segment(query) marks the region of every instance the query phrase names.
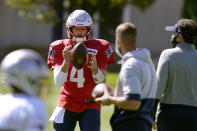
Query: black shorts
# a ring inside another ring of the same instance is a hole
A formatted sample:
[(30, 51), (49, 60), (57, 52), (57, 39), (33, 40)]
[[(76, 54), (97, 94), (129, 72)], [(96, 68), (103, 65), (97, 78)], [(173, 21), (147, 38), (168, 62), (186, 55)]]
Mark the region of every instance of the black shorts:
[(77, 122), (79, 122), (79, 126), (82, 131), (100, 131), (100, 111), (99, 111), (95, 109), (89, 109), (83, 112), (79, 113), (77, 113), (71, 112), (67, 110), (66, 110), (64, 115), (64, 119), (63, 123), (55, 123), (54, 121), (53, 126), (55, 131), (74, 131), (76, 126)]
[(143, 119), (134, 119), (130, 120), (126, 120), (119, 123), (118, 123), (112, 127), (112, 130), (115, 131), (151, 131), (152, 129), (152, 125), (150, 123)]
[(158, 117), (157, 124), (158, 131), (197, 131), (197, 118), (185, 117)]

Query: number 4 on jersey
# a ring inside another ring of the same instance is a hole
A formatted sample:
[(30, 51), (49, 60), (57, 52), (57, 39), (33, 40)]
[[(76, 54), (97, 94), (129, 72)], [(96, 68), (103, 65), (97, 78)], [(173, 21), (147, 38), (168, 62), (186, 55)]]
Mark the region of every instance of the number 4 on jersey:
[[(73, 67), (70, 74), (70, 81), (73, 82), (77, 82), (77, 87), (80, 88), (84, 87), (84, 84), (83, 83), (85, 82), (85, 78), (83, 76), (83, 68), (79, 70), (78, 70), (74, 67)], [(76, 73), (77, 73), (77, 77), (74, 77)]]

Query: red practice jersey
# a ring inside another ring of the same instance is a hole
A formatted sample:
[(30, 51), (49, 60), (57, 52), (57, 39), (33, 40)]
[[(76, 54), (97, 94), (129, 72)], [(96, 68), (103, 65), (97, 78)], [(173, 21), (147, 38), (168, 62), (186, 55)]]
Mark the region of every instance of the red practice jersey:
[[(72, 65), (71, 60), (70, 62), (68, 72), (68, 76), (66, 81), (62, 89), (58, 103), (58, 106), (63, 107), (68, 110), (74, 112), (81, 112), (87, 109), (96, 109), (100, 110), (100, 105), (94, 102), (90, 103), (85, 103), (84, 101), (92, 98), (91, 93), (96, 84), (93, 78), (91, 69), (87, 67), (90, 65), (90, 60), (92, 56), (92, 55), (96, 55), (97, 63), (99, 69), (105, 70), (107, 69), (107, 65), (115, 62), (114, 54), (109, 42), (106, 41), (101, 39), (90, 39), (92, 40), (88, 40), (85, 44), (88, 50), (88, 62), (82, 69), (78, 70)], [(53, 69), (55, 66), (62, 65), (62, 64), (64, 60), (62, 56), (62, 52), (65, 47), (69, 45), (73, 46), (72, 45), (72, 43), (70, 39), (65, 39), (63, 40), (58, 40), (52, 43), (50, 46), (48, 57), (48, 65)]]

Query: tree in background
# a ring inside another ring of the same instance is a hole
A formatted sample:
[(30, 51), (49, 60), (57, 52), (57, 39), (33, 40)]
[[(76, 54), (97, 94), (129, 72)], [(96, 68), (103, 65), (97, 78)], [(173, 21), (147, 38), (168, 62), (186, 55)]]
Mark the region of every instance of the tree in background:
[[(197, 0), (185, 0), (183, 5), (184, 5), (182, 10), (182, 14), (183, 18), (187, 18), (195, 20), (197, 23)], [(197, 49), (197, 37), (195, 40), (195, 43), (194, 43)]]
[(6, 0), (7, 4), (18, 11), (19, 16), (22, 16), (36, 20), (38, 22), (44, 23), (48, 23), (53, 25), (53, 28), (52, 41), (59, 39), (62, 39), (62, 29), (64, 22), (65, 24), (65, 20), (63, 17), (63, 13), (65, 12), (69, 13), (76, 9), (83, 9), (90, 13), (92, 15), (96, 13), (96, 12), (100, 14), (99, 20), (98, 21), (100, 25), (100, 32), (99, 36), (104, 39), (106, 39), (110, 41), (113, 39), (114, 31), (115, 27), (122, 21), (122, 11), (125, 5), (130, 1), (132, 5), (136, 6), (142, 10), (144, 11), (156, 0)]

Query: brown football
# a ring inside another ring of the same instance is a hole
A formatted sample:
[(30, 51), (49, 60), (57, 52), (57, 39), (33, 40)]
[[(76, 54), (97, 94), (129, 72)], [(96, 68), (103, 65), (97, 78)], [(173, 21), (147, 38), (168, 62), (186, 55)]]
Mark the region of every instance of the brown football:
[(86, 47), (84, 43), (82, 42), (78, 43), (73, 47), (73, 49), (71, 51), (71, 61), (73, 65), (76, 69), (80, 69), (84, 67), (84, 66), (87, 62), (88, 58), (88, 52)]

